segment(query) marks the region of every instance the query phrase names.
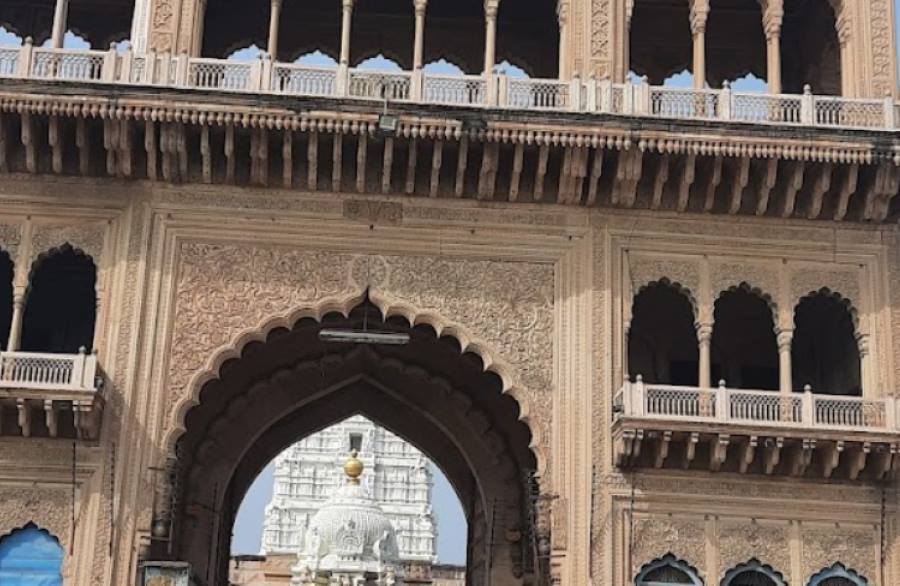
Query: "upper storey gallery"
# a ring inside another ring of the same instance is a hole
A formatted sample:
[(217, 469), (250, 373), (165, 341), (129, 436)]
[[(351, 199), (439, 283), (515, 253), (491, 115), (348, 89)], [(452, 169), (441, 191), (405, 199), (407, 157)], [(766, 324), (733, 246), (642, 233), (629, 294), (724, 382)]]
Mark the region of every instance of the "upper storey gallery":
[(734, 89), (802, 94), (806, 85), (816, 95), (881, 98), (896, 88), (896, 55), (892, 0), (524, 0), (268, 0), (40, 0), (30, 2), (0, 0), (0, 21), (6, 42), (22, 42), (30, 36), (36, 46), (85, 46), (102, 50), (125, 39), (136, 54), (152, 52), (220, 59), (261, 54), (278, 63), (354, 67), (375, 63), (404, 71), (476, 76), (496, 72), (518, 77), (567, 80), (575, 76), (621, 82), (646, 78), (650, 84), (719, 88), (726, 82), (739, 82)]

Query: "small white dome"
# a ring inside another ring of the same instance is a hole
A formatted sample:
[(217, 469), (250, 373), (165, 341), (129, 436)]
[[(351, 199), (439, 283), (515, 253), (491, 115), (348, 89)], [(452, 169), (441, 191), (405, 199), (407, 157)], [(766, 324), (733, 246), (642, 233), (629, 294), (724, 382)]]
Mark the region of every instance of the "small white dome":
[(358, 477), (362, 471), (362, 464), (354, 458), (345, 468), (349, 477), (346, 484), (340, 487), (322, 506), (310, 520), (301, 549), (298, 553), (298, 564), (295, 570), (316, 574), (323, 572), (334, 574), (395, 574), (399, 565), (399, 554), (393, 525), (378, 504), (359, 482)]

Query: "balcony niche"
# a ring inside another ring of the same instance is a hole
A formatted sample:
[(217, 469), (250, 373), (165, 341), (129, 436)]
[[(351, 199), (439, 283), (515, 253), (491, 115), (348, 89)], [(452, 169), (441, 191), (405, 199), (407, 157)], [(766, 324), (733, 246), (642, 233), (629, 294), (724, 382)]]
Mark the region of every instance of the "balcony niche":
[(66, 246), (38, 260), (32, 272), (23, 321), (22, 351), (62, 353), (76, 354), (81, 347), (92, 349), (96, 315), (96, 301), (95, 296), (96, 268), (92, 259)]
[(633, 379), (640, 374), (647, 383), (654, 383), (696, 386), (698, 382), (699, 357), (693, 310), (687, 295), (665, 280), (648, 285), (634, 297), (633, 314), (628, 340), (628, 357), (629, 371)]
[(729, 388), (739, 388), (763, 390), (777, 390), (779, 386), (779, 363), (772, 311), (766, 300), (746, 285), (741, 285), (723, 293), (715, 303), (712, 343), (712, 381), (725, 380)]
[(837, 34), (835, 14), (831, 3), (820, 0), (785, 0), (784, 5), (785, 12), (781, 38), (783, 78), (783, 88), (785, 93), (802, 93), (804, 85), (809, 84), (814, 92), (819, 95), (841, 95), (841, 60), (839, 40)]
[(801, 299), (795, 310), (795, 330), (792, 345), (792, 375), (794, 390), (799, 391), (807, 384), (817, 394), (862, 396), (861, 381), (860, 354), (855, 333), (854, 321), (847, 301), (823, 291)]

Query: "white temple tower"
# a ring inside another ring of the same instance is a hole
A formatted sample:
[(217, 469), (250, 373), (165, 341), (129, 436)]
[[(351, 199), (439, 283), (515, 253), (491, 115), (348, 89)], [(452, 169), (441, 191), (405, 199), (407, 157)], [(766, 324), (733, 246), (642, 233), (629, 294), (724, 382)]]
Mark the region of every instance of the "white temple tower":
[(423, 454), (407, 442), (362, 416), (354, 416), (294, 444), (275, 459), (273, 496), (266, 508), (262, 547), (262, 554), (297, 553), (302, 546), (311, 519), (327, 500), (344, 482), (343, 466), (348, 452), (355, 450), (368, 471), (360, 480), (364, 489), (378, 504), (394, 527), (400, 560), (405, 563), (433, 565), (436, 561), (436, 522), (431, 503), (433, 483), (431, 464)]

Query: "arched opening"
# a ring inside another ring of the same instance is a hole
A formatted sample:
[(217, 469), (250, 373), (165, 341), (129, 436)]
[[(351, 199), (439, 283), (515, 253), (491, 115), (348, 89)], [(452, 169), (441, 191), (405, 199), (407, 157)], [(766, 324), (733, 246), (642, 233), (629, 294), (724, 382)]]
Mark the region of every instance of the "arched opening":
[(352, 66), (362, 70), (366, 70), (388, 72), (399, 72), (403, 71), (403, 66), (395, 60), (388, 57), (381, 53), (375, 55), (363, 58)]
[(746, 563), (737, 566), (726, 573), (721, 583), (721, 586), (788, 586), (782, 574), (771, 567), (760, 562), (754, 559)]
[(685, 1), (674, 2), (662, 0), (635, 0), (629, 36), (630, 48), (630, 69), (638, 76), (647, 76), (649, 83), (661, 86), (665, 79), (685, 70), (690, 71), (692, 64), (692, 41), (689, 23), (690, 18), (689, 3)]
[(751, 289), (745, 282), (722, 293), (715, 303), (714, 324), (711, 347), (713, 381), (725, 380), (727, 385), (732, 388), (775, 390), (779, 389), (779, 362), (772, 307), (759, 291)]
[[(485, 13), (484, 2), (480, 0), (460, 0), (455, 2), (428, 2), (425, 20), (423, 55), (424, 63), (434, 62), (445, 58), (468, 74), (476, 75), (482, 72), (484, 60), (485, 28)], [(408, 38), (409, 48), (413, 47), (413, 36)]]
[(521, 64), (531, 77), (549, 79), (557, 78), (559, 74), (559, 53), (560, 39), (559, 19), (556, 12), (557, 3), (545, 0), (520, 0), (515, 2), (500, 2), (497, 20), (497, 61)]
[[(331, 55), (339, 55), (341, 28), (341, 2), (329, 0), (309, 0), (302, 2), (282, 2), (279, 23), (279, 39), (276, 60), (284, 62), (292, 62), (299, 56), (317, 49)], [(203, 27), (203, 37), (200, 51), (203, 57), (225, 58), (238, 50), (252, 45), (267, 51), (270, 15), (269, 3), (255, 5), (239, 0), (210, 0), (206, 4)], [(303, 31), (303, 34), (291, 34), (292, 31)]]
[[(544, 568), (535, 562), (538, 541), (530, 519), (531, 485), (525, 480), (533, 477), (537, 462), (530, 448), (531, 432), (520, 419), (517, 401), (503, 391), (503, 382), (473, 354), (461, 354), (458, 340), (439, 336), (427, 325), (412, 326), (402, 317), (383, 318), (368, 302), (344, 316), (328, 313), (321, 322), (308, 318), (270, 332), (264, 342), (249, 343), (237, 358), (224, 362), (218, 377), (203, 385), (198, 404), (187, 413), (177, 448), (177, 492), (172, 544), (175, 557), (188, 562), (206, 583), (221, 583), (226, 577), (234, 516), (251, 483), (267, 463), (297, 440), (355, 415), (363, 415), (415, 445), (443, 469), (460, 498), (468, 519), (467, 584), (478, 586), (490, 577), (492, 583), (517, 584)], [(400, 346), (323, 343), (319, 338), (321, 328), (361, 329), (365, 320), (370, 328), (409, 333), (410, 343)], [(489, 538), (488, 522), (502, 539)]]
[[(467, 523), (462, 505), (441, 469), (413, 445), (371, 420), (358, 414), (300, 440), (278, 455), (256, 479), (243, 500), (233, 529), (231, 582), (237, 585), (244, 583), (244, 577), (261, 572), (289, 582), (298, 551), (306, 551), (316, 515), (321, 513), (346, 479), (343, 467), (352, 451), (356, 451), (365, 468), (361, 479), (366, 491), (390, 520), (395, 533), (398, 557), (408, 576), (426, 578), (450, 571), (459, 577), (465, 573)], [(239, 554), (263, 554), (251, 560)]]
[(759, 0), (710, 0), (710, 8), (706, 28), (706, 62), (707, 66), (706, 79), (708, 86), (716, 88), (722, 87), (724, 81), (737, 79), (750, 74), (763, 80), (767, 77), (766, 56), (766, 43), (761, 6)]
[(810, 385), (816, 394), (862, 395), (860, 353), (856, 337), (855, 321), (848, 301), (825, 290), (803, 298), (795, 309), (795, 330), (791, 348), (792, 358), (792, 377), (795, 390), (802, 390), (805, 385)]
[(76, 353), (81, 348), (92, 349), (96, 316), (96, 268), (92, 259), (67, 244), (39, 258), (33, 267), (24, 312), (21, 349), (27, 351), (66, 353)]
[(19, 585), (62, 586), (62, 567), (64, 552), (57, 539), (44, 530), (40, 529), (33, 524), (29, 524), (8, 534), (0, 539), (0, 584), (14, 586)]
[(841, 95), (841, 55), (833, 3), (816, 0), (785, 0), (784, 5), (785, 10), (781, 41), (781, 48), (784, 91), (788, 93), (802, 93), (804, 84), (809, 84), (814, 93), (821, 95)]
[(811, 577), (808, 586), (869, 586), (868, 580), (853, 570), (846, 568), (842, 563), (835, 563), (833, 566), (823, 569)]
[(641, 570), (635, 579), (635, 586), (672, 586), (683, 585), (702, 586), (702, 581), (692, 566), (670, 554), (646, 564)]
[[(134, 7), (134, 0), (112, 0), (100, 2), (96, 0), (70, 0), (66, 22), (66, 33), (64, 46), (68, 48), (90, 48), (104, 50), (114, 43), (123, 41), (130, 36)], [(33, 39), (35, 45), (40, 46), (50, 39), (53, 25), (55, 6), (55, 0), (36, 0), (28, 2), (19, 2), (7, 1), (0, 2), (0, 23), (3, 29), (0, 38), (6, 44), (29, 37)]]
[(351, 63), (360, 63), (371, 57), (382, 57), (397, 65), (398, 70), (409, 70), (413, 68), (414, 11), (412, 2), (408, 0), (370, 0), (354, 4), (353, 24), (351, 35)]
[(8, 349), (8, 342), (12, 319), (14, 264), (6, 251), (0, 250), (0, 350), (4, 350)]
[(642, 289), (634, 298), (631, 325), (628, 337), (628, 363), (631, 376), (641, 375), (646, 382), (692, 386), (697, 386), (699, 375), (699, 355), (693, 308), (687, 295), (666, 280), (653, 283)]

